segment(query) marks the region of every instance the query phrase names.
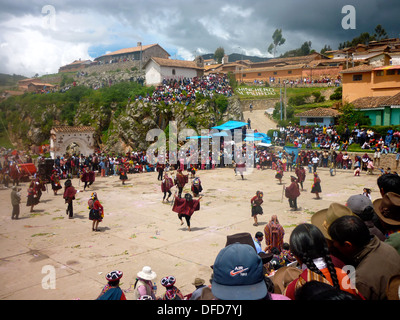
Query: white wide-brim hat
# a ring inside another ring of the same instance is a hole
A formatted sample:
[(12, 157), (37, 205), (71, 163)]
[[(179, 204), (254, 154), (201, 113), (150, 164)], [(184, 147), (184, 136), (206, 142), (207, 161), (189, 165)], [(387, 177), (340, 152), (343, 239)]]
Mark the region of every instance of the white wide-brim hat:
[(142, 279), (147, 280), (152, 280), (156, 278), (157, 276), (155, 272), (153, 271), (152, 271), (151, 267), (147, 266), (144, 266), (142, 270), (137, 273), (137, 276)]

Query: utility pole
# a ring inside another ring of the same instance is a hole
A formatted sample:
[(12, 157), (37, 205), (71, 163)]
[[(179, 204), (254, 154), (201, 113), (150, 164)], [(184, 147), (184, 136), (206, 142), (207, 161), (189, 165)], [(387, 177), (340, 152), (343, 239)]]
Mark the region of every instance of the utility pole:
[(282, 116), (282, 88), (280, 88), (280, 119), (281, 121), (283, 117)]
[(141, 72), (142, 68), (142, 42), (138, 42), (137, 45), (138, 46), (140, 46), (140, 67), (139, 69)]
[(286, 107), (287, 109), (286, 96), (286, 80), (284, 83), (284, 90), (285, 88), (284, 95), (284, 120), (287, 120), (287, 111)]

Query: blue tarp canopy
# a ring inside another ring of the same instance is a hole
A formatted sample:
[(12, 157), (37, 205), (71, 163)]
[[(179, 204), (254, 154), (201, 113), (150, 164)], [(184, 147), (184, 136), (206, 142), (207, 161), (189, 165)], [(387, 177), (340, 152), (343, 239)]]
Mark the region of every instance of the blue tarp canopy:
[(293, 147), (285, 146), (284, 149), (288, 154), (291, 154), (293, 151), (295, 155), (295, 157), (293, 161), (295, 164), (296, 162), (299, 151), (299, 148), (297, 147)]
[[(271, 143), (271, 139), (270, 138), (267, 134), (258, 132), (254, 132), (254, 134), (246, 134), (246, 136), (245, 141), (260, 141), (260, 140), (264, 143), (270, 144)], [(250, 138), (248, 139), (255, 139), (253, 140), (246, 140), (246, 139)]]
[(264, 139), (261, 137), (254, 137), (248, 136), (243, 140), (246, 141), (261, 141)]
[(207, 139), (211, 138), (211, 136), (188, 136), (187, 139)]
[(248, 125), (249, 124), (245, 122), (233, 121), (229, 121), (219, 126), (212, 127), (212, 129), (223, 130), (230, 130), (243, 127)]
[(217, 137), (223, 137), (228, 136), (227, 132), (226, 131), (222, 131), (214, 134), (212, 134), (213, 138), (214, 136)]

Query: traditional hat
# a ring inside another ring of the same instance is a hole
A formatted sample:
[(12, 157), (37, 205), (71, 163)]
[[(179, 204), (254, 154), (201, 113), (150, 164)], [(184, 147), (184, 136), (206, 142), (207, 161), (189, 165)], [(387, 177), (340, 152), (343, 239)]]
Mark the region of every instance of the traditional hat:
[(200, 286), (204, 284), (205, 282), (205, 280), (200, 278), (195, 278), (194, 282), (192, 284), (195, 286)]
[(138, 272), (137, 275), (140, 278), (146, 280), (152, 280), (156, 278), (157, 276), (155, 272), (153, 271), (152, 271), (151, 267), (147, 266), (144, 266), (141, 271)]
[(400, 225), (400, 195), (393, 192), (388, 192), (380, 199), (375, 200), (373, 203), (373, 207), (376, 213), (383, 222), (390, 225)]
[(392, 276), (389, 280), (386, 291), (387, 299), (390, 300), (400, 300), (400, 275), (394, 275), (396, 276)]
[(122, 278), (123, 274), (123, 272), (121, 271), (115, 270), (110, 272), (105, 276), (108, 281), (116, 281)]
[(330, 240), (331, 238), (328, 233), (328, 229), (331, 224), (337, 219), (341, 217), (346, 215), (355, 216), (351, 209), (346, 206), (339, 203), (332, 203), (327, 209), (323, 209), (315, 213), (311, 218), (311, 223), (319, 228), (326, 238)]
[(271, 278), (271, 279), (274, 284), (274, 293), (279, 294), (283, 294), (286, 288), (291, 282), (299, 277), (302, 272), (303, 271), (295, 267), (286, 266), (278, 269), (275, 273)]
[(163, 277), (161, 280), (161, 284), (165, 287), (170, 287), (174, 285), (176, 281), (176, 278), (173, 276), (166, 276), (168, 277)]
[(256, 246), (255, 248), (254, 242), (250, 233), (246, 232), (242, 232), (244, 233), (237, 233), (232, 235), (228, 235), (227, 237), (227, 241), (226, 242), (225, 247), (231, 244), (237, 243), (246, 244), (247, 244), (254, 248), (255, 252), (256, 250)]

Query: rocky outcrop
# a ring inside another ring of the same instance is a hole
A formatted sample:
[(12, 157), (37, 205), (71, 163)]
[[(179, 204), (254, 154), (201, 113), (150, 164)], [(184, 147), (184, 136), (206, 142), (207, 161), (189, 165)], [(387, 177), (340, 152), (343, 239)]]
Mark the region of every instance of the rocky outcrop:
[(112, 132), (109, 132), (111, 137), (104, 145), (105, 149), (115, 152), (125, 152), (130, 150), (145, 150), (153, 141), (146, 141), (146, 135), (152, 129), (160, 129), (167, 132), (169, 121), (175, 121), (179, 130), (188, 128), (195, 129), (198, 134), (201, 135), (201, 129), (208, 129), (220, 122), (224, 122), (230, 120), (242, 120), (242, 115), (239, 101), (235, 98), (231, 98), (225, 113), (221, 115), (215, 105), (211, 100), (206, 100), (202, 103), (194, 105), (186, 106), (182, 104), (174, 104), (170, 105), (149, 103), (144, 103), (141, 101), (134, 102), (128, 105), (125, 113), (117, 118), (112, 119), (111, 127)]

